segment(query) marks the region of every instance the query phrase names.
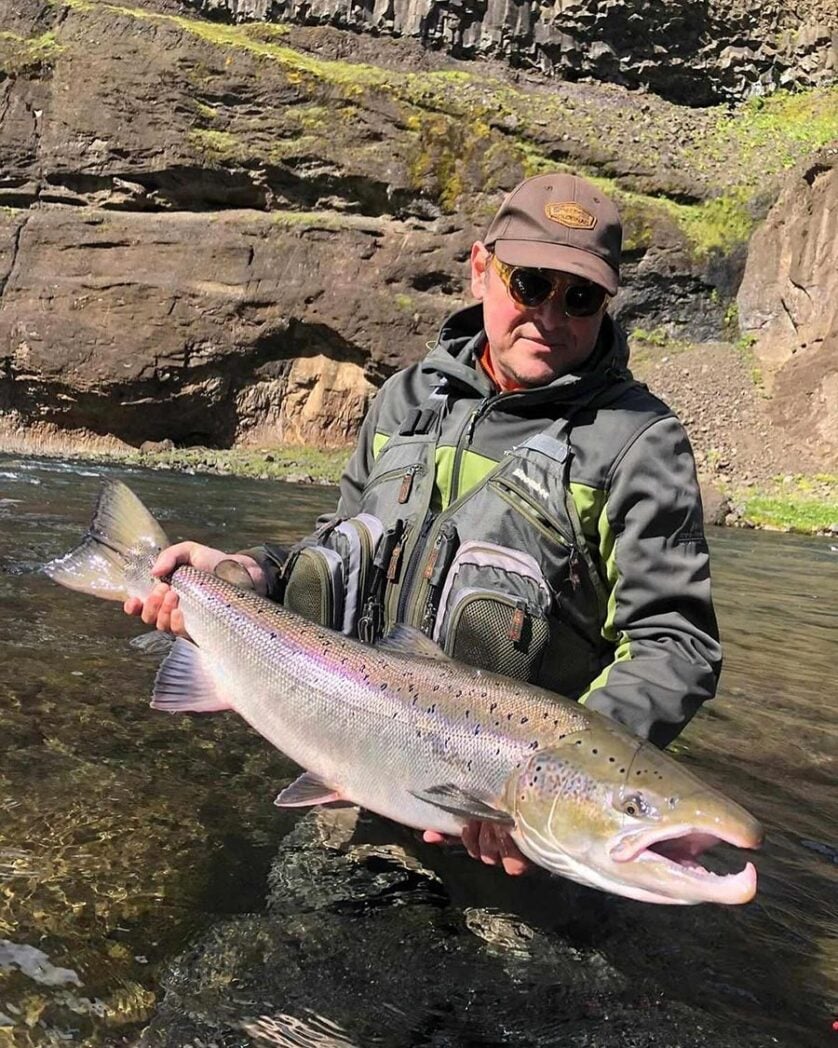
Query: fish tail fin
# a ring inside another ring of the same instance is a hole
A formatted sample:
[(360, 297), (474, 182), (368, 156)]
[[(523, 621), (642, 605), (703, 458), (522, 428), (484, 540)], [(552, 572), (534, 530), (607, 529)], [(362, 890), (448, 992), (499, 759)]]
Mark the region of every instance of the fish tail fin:
[(170, 544), (167, 536), (156, 520), (136, 495), (121, 481), (110, 479), (103, 484), (89, 529), (81, 543), (67, 554), (46, 564), (43, 570), (54, 581), (68, 588), (107, 599), (123, 601), (130, 596), (144, 596), (151, 588), (154, 582), (149, 570), (159, 551)]

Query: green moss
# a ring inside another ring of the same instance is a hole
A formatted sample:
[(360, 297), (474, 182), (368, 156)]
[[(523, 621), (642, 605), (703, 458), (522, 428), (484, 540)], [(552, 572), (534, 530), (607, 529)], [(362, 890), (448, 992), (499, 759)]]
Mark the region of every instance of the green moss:
[(271, 220), (278, 226), (291, 229), (322, 229), (334, 231), (356, 230), (374, 235), (381, 235), (384, 230), (384, 222), (371, 217), (331, 212), (275, 211), (271, 213)]
[(733, 153), (740, 163), (743, 181), (749, 184), (764, 182), (766, 175), (779, 173), (838, 137), (838, 86), (800, 92), (778, 91), (770, 96), (751, 99), (731, 115), (721, 115), (706, 145), (718, 153)]
[(661, 347), (666, 345), (670, 340), (666, 331), (662, 328), (658, 328), (648, 331), (642, 328), (635, 328), (632, 332), (632, 339), (650, 345)]
[(696, 205), (677, 204), (671, 201), (661, 202), (661, 206), (674, 218), (685, 234), (697, 256), (705, 256), (714, 251), (728, 252), (737, 245), (746, 242), (757, 223), (757, 217), (749, 210), (747, 194), (741, 189), (724, 196), (720, 196)]
[(195, 150), (203, 155), (208, 159), (218, 161), (227, 161), (239, 159), (244, 155), (244, 146), (236, 136), (228, 132), (208, 129), (195, 129), (189, 133), (188, 140)]
[(42, 67), (50, 64), (63, 49), (58, 43), (54, 33), (50, 31), (35, 37), (26, 38), (10, 32), (2, 31), (0, 35), (0, 69), (7, 75), (20, 75), (37, 72)]
[(744, 499), (742, 515), (746, 521), (758, 527), (775, 529), (810, 534), (827, 531), (838, 523), (838, 499), (827, 499), (754, 495)]
[(305, 479), (311, 482), (334, 484), (338, 482), (350, 454), (350, 449), (323, 449), (306, 446), (284, 446), (279, 448), (261, 449), (236, 448), (220, 450), (201, 448), (187, 448), (155, 452), (134, 452), (120, 457), (124, 462), (153, 468), (230, 474), (267, 479)]
[(211, 121), (218, 118), (218, 111), (213, 107), (205, 104), (199, 101), (195, 101), (194, 104), (196, 112), (202, 119)]

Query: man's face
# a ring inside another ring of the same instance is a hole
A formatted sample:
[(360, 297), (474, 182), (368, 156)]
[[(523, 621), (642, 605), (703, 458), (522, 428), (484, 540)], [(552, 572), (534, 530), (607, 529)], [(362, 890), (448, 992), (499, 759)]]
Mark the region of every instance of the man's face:
[[(484, 244), (476, 242), (471, 251), (471, 285), (473, 294), (483, 305), (484, 323), (494, 369), (501, 383), (529, 387), (546, 385), (559, 376), (575, 369), (589, 357), (596, 344), (605, 310), (605, 304), (591, 317), (574, 317), (566, 315), (563, 304), (563, 288), (541, 305), (529, 308), (514, 302), (492, 260), (492, 256)], [(569, 282), (579, 282), (581, 278), (570, 274), (560, 274)]]

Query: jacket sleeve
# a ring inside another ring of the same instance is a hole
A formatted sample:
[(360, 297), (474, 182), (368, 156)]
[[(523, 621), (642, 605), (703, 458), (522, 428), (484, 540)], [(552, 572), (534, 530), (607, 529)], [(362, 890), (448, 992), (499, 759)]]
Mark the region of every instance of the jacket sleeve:
[(703, 526), (703, 515), (692, 450), (681, 423), (671, 415), (655, 421), (639, 434), (613, 467), (599, 524), (599, 547), (607, 581), (608, 601), (602, 636), (614, 649), (613, 658), (579, 699), (662, 747), (675, 738), (705, 700), (714, 697), (721, 667), (721, 648), (710, 588), (709, 556)]

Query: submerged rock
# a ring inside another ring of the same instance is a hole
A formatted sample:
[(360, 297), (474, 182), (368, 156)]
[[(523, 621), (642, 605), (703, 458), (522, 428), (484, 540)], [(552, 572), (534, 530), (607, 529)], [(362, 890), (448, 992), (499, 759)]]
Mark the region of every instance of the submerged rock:
[[(478, 1046), (592, 1048), (746, 1048), (766, 1045), (766, 1038), (731, 1029), (729, 1023), (670, 998), (637, 972), (620, 971), (591, 942), (585, 926), (606, 919), (612, 899), (550, 878), (551, 923), (565, 924), (565, 932), (538, 925), (527, 913), (505, 912), (491, 905), (459, 905), (457, 867), (486, 880), (472, 893), (481, 904), (494, 892), (509, 900), (538, 897), (543, 911), (547, 898), (538, 875), (517, 884), (445, 850), (411, 844), (412, 836), (374, 818), (358, 818), (354, 808), (311, 812), (285, 840), (271, 870), (266, 912), (218, 923), (172, 964), (164, 980), (165, 993), (160, 1008), (138, 1042), (139, 1048), (183, 1048), (187, 1045), (316, 1045), (327, 1048)], [(424, 854), (435, 864), (441, 859), (439, 873), (424, 864)], [(405, 845), (392, 843), (401, 834)]]

